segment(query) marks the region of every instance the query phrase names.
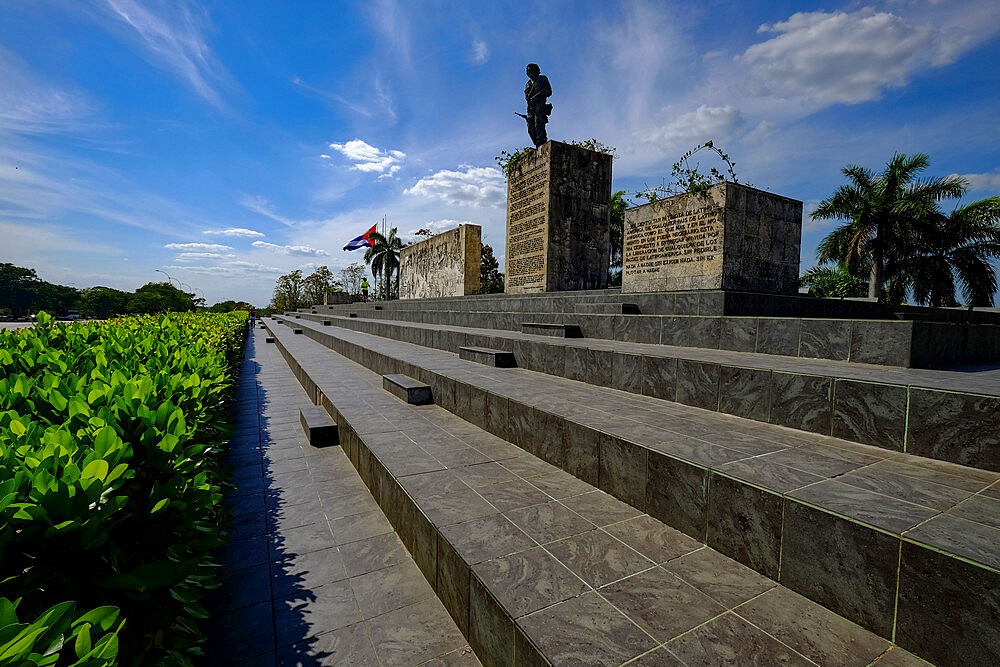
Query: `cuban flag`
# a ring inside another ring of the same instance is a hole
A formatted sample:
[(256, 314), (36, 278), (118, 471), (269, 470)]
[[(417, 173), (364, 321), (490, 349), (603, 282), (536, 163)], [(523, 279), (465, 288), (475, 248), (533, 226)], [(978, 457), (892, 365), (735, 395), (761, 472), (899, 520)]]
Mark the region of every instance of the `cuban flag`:
[(346, 251), (350, 251), (366, 247), (372, 247), (373, 245), (370, 239), (370, 235), (376, 231), (377, 225), (373, 225), (366, 233), (349, 241), (343, 248)]

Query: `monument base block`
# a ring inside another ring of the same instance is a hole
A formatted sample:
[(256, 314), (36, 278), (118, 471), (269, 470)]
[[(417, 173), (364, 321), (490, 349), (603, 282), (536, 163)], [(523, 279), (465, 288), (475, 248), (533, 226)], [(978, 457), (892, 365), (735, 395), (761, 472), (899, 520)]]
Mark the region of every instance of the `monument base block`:
[(718, 183), (703, 194), (675, 196), (626, 210), (622, 292), (652, 292), (682, 290), (737, 290), (789, 294), (797, 294), (801, 234), (802, 202), (734, 183)]
[(505, 293), (512, 294), (576, 290), (601, 289), (607, 286), (609, 262), (609, 238), (612, 156), (561, 142), (550, 141), (518, 159), (510, 168), (508, 178)]

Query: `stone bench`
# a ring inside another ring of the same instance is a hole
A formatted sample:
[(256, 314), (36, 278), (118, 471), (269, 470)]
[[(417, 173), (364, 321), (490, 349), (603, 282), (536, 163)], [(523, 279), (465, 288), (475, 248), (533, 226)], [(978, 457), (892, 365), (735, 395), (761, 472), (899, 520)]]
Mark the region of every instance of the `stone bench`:
[(403, 374), (387, 374), (382, 376), (384, 389), (406, 403), (414, 405), (425, 405), (433, 402), (431, 389), (428, 385)]
[(307, 406), (300, 408), (300, 422), (307, 440), (314, 447), (320, 448), (339, 445), (337, 426), (329, 414), (321, 406)]
[(520, 329), (524, 333), (564, 338), (581, 338), (582, 334), (578, 325), (574, 324), (569, 324), (542, 322), (521, 322)]
[(517, 366), (514, 354), (508, 351), (472, 346), (459, 346), (459, 357), (464, 360), (472, 361), (489, 366), (500, 368), (513, 368)]

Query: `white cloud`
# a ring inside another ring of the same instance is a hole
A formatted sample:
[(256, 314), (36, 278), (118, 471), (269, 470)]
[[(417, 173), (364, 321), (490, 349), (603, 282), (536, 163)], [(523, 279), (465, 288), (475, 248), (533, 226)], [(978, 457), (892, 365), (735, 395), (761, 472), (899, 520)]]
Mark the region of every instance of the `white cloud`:
[(260, 241), (255, 241), (251, 244), (257, 248), (271, 250), (285, 255), (300, 256), (329, 256), (328, 252), (323, 250), (317, 249), (304, 245), (281, 245)]
[(421, 179), (411, 187), (403, 191), (406, 194), (441, 200), (450, 204), (495, 207), (504, 203), (506, 195), (506, 181), (503, 174), (499, 169), (488, 167), (477, 167), (463, 166), (459, 171), (443, 170)]
[(759, 27), (758, 33), (777, 33), (776, 37), (749, 47), (737, 60), (749, 67), (757, 82), (767, 91), (781, 97), (800, 98), (822, 105), (839, 103), (854, 104), (880, 98), (885, 89), (905, 85), (914, 72), (930, 65), (952, 62), (962, 48), (953, 40), (943, 40), (930, 25), (915, 25), (897, 15), (867, 8), (854, 12), (839, 11), (828, 13), (823, 11), (796, 13), (785, 21)]
[(363, 172), (382, 174), (382, 176), (390, 176), (398, 172), (406, 153), (396, 150), (381, 150), (359, 139), (355, 139), (344, 143), (331, 143), (329, 147), (339, 152), (355, 164), (351, 168)]
[(490, 51), (488, 46), (482, 39), (475, 39), (472, 43), (472, 61), (478, 64), (482, 64), (488, 61), (490, 56)]
[(234, 258), (237, 255), (230, 253), (200, 252), (182, 252), (175, 257), (176, 261), (193, 261), (207, 259)]
[(695, 110), (678, 116), (667, 124), (650, 132), (645, 138), (646, 141), (658, 143), (675, 148), (692, 146), (710, 139), (717, 142), (723, 141), (743, 126), (745, 121), (741, 112), (733, 105), (719, 106), (702, 105)]
[(168, 249), (187, 251), (216, 252), (234, 250), (231, 246), (219, 244), (214, 244), (191, 242), (193, 243), (167, 243), (164, 247)]
[(187, 82), (197, 94), (216, 107), (224, 106), (216, 87), (229, 80), (229, 75), (214, 55), (204, 35), (211, 27), (206, 9), (182, 0), (160, 4), (158, 12), (151, 9), (148, 2), (141, 3), (134, 0), (103, 0), (107, 11), (121, 24), (128, 26), (128, 38), (137, 42), (151, 61), (172, 72)]
[(206, 235), (218, 235), (235, 237), (258, 238), (262, 238), (266, 235), (257, 231), (245, 228), (228, 228), (221, 230), (204, 230), (202, 233)]
[(213, 265), (168, 265), (163, 268), (167, 269), (188, 271), (186, 272), (208, 275), (243, 276), (251, 274), (280, 274), (283, 269), (252, 262), (235, 260)]
[(993, 196), (1000, 194), (1000, 169), (991, 173), (984, 173), (952, 174), (952, 176), (960, 176), (969, 182), (969, 192), (983, 192), (990, 191)]
[(765, 120), (763, 120), (752, 130), (745, 135), (742, 139), (743, 142), (747, 144), (753, 144), (759, 142), (773, 134), (775, 127), (775, 123)]
[(186, 250), (196, 252), (221, 252), (224, 250), (232, 250), (233, 246), (224, 245), (217, 243), (169, 243), (162, 247), (172, 250)]
[(418, 238), (415, 233), (421, 229), (426, 229), (430, 231), (435, 235), (455, 228), (463, 224), (474, 224), (467, 220), (441, 219), (423, 223), (400, 236), (405, 242), (413, 242), (427, 237), (422, 236)]

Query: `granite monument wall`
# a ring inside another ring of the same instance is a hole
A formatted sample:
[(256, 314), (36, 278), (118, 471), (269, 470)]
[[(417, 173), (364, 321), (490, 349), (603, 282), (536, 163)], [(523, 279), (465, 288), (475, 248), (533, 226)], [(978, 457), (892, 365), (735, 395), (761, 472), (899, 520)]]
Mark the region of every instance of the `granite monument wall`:
[(405, 247), (400, 252), (400, 272), (399, 299), (409, 299), (462, 296), (480, 293), (481, 243), (481, 226), (464, 224), (455, 228)]
[(629, 209), (625, 214), (624, 257), (622, 292), (654, 292), (678, 290), (741, 290), (788, 294), (796, 294), (798, 287), (802, 208), (802, 202), (734, 183), (718, 183), (703, 194), (676, 196)]
[(612, 156), (557, 141), (549, 141), (519, 159), (511, 168), (508, 177), (505, 292), (509, 294), (606, 288), (609, 262), (609, 238)]

